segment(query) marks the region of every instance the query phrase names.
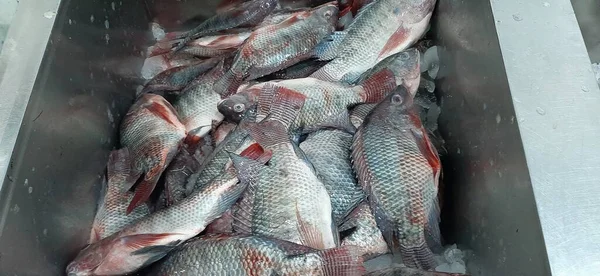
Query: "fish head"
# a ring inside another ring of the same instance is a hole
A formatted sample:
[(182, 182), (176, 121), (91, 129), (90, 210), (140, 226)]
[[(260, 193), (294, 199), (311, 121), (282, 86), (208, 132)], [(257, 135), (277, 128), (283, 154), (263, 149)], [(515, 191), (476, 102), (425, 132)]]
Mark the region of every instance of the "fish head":
[(251, 88), (238, 93), (233, 95), (219, 102), (217, 107), (219, 112), (228, 120), (232, 122), (239, 123), (242, 119), (247, 110), (256, 104), (258, 100), (258, 96), (260, 92), (260, 89)]
[(106, 256), (109, 252), (109, 248), (102, 241), (89, 245), (83, 249), (71, 263), (67, 266), (66, 270), (67, 276), (78, 276), (95, 275), (95, 271), (104, 261)]
[(384, 122), (402, 129), (412, 125), (414, 120), (413, 98), (407, 88), (402, 85), (399, 86), (377, 105), (366, 119), (370, 122)]
[(411, 95), (415, 95), (420, 83), (420, 52), (415, 48), (413, 48), (399, 53), (394, 56), (396, 56), (395, 63), (391, 66), (396, 76), (398, 84), (403, 84), (407, 88)]
[(327, 27), (330, 31), (333, 31), (337, 23), (339, 16), (339, 9), (336, 1), (332, 2), (329, 2), (314, 8), (311, 13), (311, 17), (315, 18), (318, 22), (323, 24), (319, 26)]

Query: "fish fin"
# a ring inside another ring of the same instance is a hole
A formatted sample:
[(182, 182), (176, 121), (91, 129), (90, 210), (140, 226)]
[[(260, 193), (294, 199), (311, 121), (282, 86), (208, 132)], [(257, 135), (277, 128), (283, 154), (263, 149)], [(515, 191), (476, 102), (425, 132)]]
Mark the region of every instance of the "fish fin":
[(287, 132), (285, 126), (281, 122), (273, 120), (268, 120), (257, 124), (248, 125), (248, 129), (251, 137), (257, 141), (263, 148), (268, 148), (271, 146), (283, 143), (290, 143), (290, 139)]
[(403, 44), (405, 44), (409, 36), (410, 32), (403, 27), (399, 27), (392, 35), (388, 40), (384, 47), (379, 54), (377, 62), (381, 61), (392, 54), (399, 52), (400, 48), (399, 47)]
[(363, 202), (356, 207), (345, 217), (343, 221), (338, 228), (339, 231), (346, 231), (353, 228), (357, 227), (359, 223), (360, 215), (359, 217), (360, 213), (361, 204), (365, 204), (366, 205), (367, 204)]
[(254, 143), (242, 151), (239, 155), (246, 158), (255, 160), (265, 153), (264, 149), (257, 143)]
[(383, 237), (392, 253), (397, 254), (400, 252), (400, 244), (399, 233), (397, 229), (396, 224), (389, 217), (382, 208), (380, 208), (378, 203), (376, 202), (377, 200), (371, 197), (370, 202), (370, 206), (374, 217), (377, 223), (378, 228), (381, 230)]
[(265, 150), (261, 155), (257, 155), (256, 158), (257, 160), (252, 159), (232, 153), (229, 153), (229, 156), (232, 162), (234, 167), (237, 171), (238, 179), (242, 182), (248, 183), (250, 185), (255, 182), (257, 178), (260, 171), (265, 167), (265, 163), (268, 162), (267, 158), (270, 158), (271, 154), (272, 154), (270, 150)]
[[(181, 240), (176, 240), (168, 243), (164, 245), (159, 245), (145, 246), (131, 253), (132, 255), (159, 254), (165, 254), (169, 251), (173, 249), (183, 241)], [(134, 237), (139, 238), (136, 236), (148, 235), (148, 236), (153, 234), (141, 234), (143, 235), (138, 235), (125, 237), (125, 238)], [(141, 239), (151, 239), (151, 237), (144, 237)]]
[(214, 83), (213, 87), (214, 91), (218, 93), (222, 97), (220, 98), (225, 98), (231, 95), (236, 93), (238, 88), (244, 80), (245, 76), (244, 74), (239, 74), (230, 69), (217, 81)]
[(298, 203), (296, 203), (296, 215), (298, 231), (300, 235), (300, 240), (303, 245), (316, 249), (324, 249), (326, 248), (323, 240), (323, 236), (321, 232), (318, 228), (302, 218), (298, 207)]
[(277, 86), (274, 88), (276, 92), (272, 102), (268, 118), (272, 120), (277, 120), (283, 124), (287, 130), (289, 129), (300, 112), (306, 100), (306, 96), (293, 90), (281, 86)]
[(157, 164), (152, 167), (145, 175), (143, 180), (138, 184), (135, 190), (134, 195), (128, 207), (127, 206), (126, 214), (130, 214), (134, 209), (142, 204), (148, 200), (154, 189), (159, 179), (167, 164), (167, 159), (169, 154), (167, 150), (161, 154), (161, 161)]
[(423, 242), (416, 246), (409, 247), (401, 245), (400, 247), (400, 251), (403, 263), (408, 267), (417, 268), (425, 270), (428, 270), (435, 267), (437, 265), (433, 254), (425, 242)]
[(97, 225), (93, 225), (92, 229), (91, 230), (90, 238), (88, 243), (91, 244), (92, 244), (102, 239), (101, 235), (101, 231)]
[(411, 131), (416, 140), (419, 149), (421, 153), (427, 160), (433, 171), (436, 190), (438, 189), (439, 185), (439, 177), (441, 173), (442, 168), (440, 159), (436, 149), (433, 146), (428, 136), (423, 127), (422, 126), (419, 130), (411, 129)]
[(315, 253), (320, 256), (323, 261), (323, 265), (322, 269), (325, 276), (356, 276), (365, 275), (366, 271), (364, 266), (360, 248), (353, 246), (346, 246), (325, 250)]
[(343, 111), (337, 114), (325, 118), (321, 123), (314, 125), (302, 127), (302, 134), (309, 134), (316, 131), (324, 129), (331, 129), (340, 130), (346, 132), (350, 134), (354, 134), (357, 129), (352, 123), (350, 119), (350, 115), (348, 109), (344, 109)]
[(233, 213), (233, 228), (236, 233), (245, 234), (252, 234), (252, 224), (253, 208), (255, 192), (255, 184), (257, 180), (259, 172), (264, 168), (264, 164), (259, 161), (253, 160), (231, 153), (230, 152), (230, 157), (237, 171), (239, 181), (249, 184), (242, 197), (235, 206)]
[(428, 210), (428, 219), (427, 224), (425, 228), (425, 238), (427, 243), (429, 247), (435, 251), (439, 251), (443, 249), (442, 244), (442, 237), (440, 231), (439, 225), (440, 221), (440, 207), (437, 199), (432, 201), (431, 205)]
[(361, 95), (361, 97), (365, 103), (376, 103), (380, 102), (383, 98), (397, 86), (395, 77), (392, 71), (388, 69), (384, 69), (376, 73), (366, 80), (360, 85), (363, 89), (364, 94)]
[(268, 116), (275, 97), (276, 92), (276, 88), (275, 84), (269, 82), (264, 85), (259, 94), (257, 104), (257, 108), (258, 116), (260, 116), (262, 120), (264, 117)]
[(363, 191), (362, 193), (362, 189), (358, 188), (349, 200), (353, 203), (352, 204), (345, 213), (341, 213), (337, 219), (338, 226), (339, 225), (345, 221), (345, 217), (346, 219), (351, 213), (354, 210), (365, 200), (365, 195)]
[(154, 246), (161, 243), (164, 240), (174, 235), (170, 233), (162, 233), (160, 234), (142, 234), (125, 236), (120, 238), (118, 241), (128, 248), (134, 253), (139, 250), (141, 250), (147, 247)]
[(173, 107), (163, 98), (162, 100), (164, 101), (162, 104), (158, 102), (153, 102), (145, 106), (145, 108), (156, 116), (175, 126), (182, 126), (182, 124), (177, 117), (177, 114)]
[(337, 56), (337, 52), (339, 47), (343, 42), (348, 32), (342, 31), (336, 31), (331, 34), (316, 45), (314, 51), (314, 55), (318, 60), (325, 61), (335, 59)]

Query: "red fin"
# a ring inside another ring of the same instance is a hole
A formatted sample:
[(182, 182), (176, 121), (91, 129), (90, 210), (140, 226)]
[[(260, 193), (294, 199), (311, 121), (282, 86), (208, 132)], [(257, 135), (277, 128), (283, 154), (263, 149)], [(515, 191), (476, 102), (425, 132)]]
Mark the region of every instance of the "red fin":
[(148, 200), (154, 189), (160, 177), (166, 166), (168, 153), (168, 150), (167, 150), (161, 154), (161, 159), (160, 163), (151, 168), (145, 175), (143, 180), (138, 184), (135, 190), (134, 195), (128, 207), (127, 206), (126, 214), (128, 214), (143, 203)]
[(254, 143), (240, 153), (240, 156), (255, 160), (259, 158), (260, 156), (264, 154), (265, 151), (264, 150), (258, 143)]
[(352, 7), (350, 6), (346, 7), (346, 8), (339, 12), (339, 16), (337, 17), (341, 18), (343, 17), (352, 11)]
[(398, 51), (398, 46), (406, 42), (406, 38), (407, 39), (409, 35), (409, 31), (406, 29), (400, 26), (388, 40), (386, 44), (379, 54), (379, 59), (383, 59), (389, 55), (394, 53)]
[(369, 79), (367, 79), (360, 85), (363, 89), (365, 93), (361, 96), (365, 103), (377, 103), (381, 101), (387, 94), (396, 88), (396, 80), (394, 75), (392, 71), (388, 69), (384, 69), (372, 75)]
[(365, 275), (366, 271), (364, 266), (360, 248), (352, 246), (345, 246), (326, 250), (316, 253), (323, 259), (323, 271), (325, 276), (356, 276)]
[(277, 120), (281, 122), (287, 129), (291, 126), (296, 118), (299, 114), (306, 100), (306, 96), (302, 94), (292, 90), (284, 87), (276, 86), (275, 89), (276, 93), (269, 113), (269, 119)]
[(155, 245), (160, 241), (172, 235), (173, 234), (167, 233), (160, 234), (141, 234), (128, 236), (121, 238), (121, 241), (129, 248), (136, 250)]
[(247, 126), (247, 127), (252, 138), (254, 138), (263, 148), (267, 148), (271, 146), (283, 143), (289, 143), (290, 141), (288, 134), (284, 125), (278, 121), (272, 120), (268, 120), (262, 122), (258, 124), (252, 124)]
[(273, 154), (274, 153), (270, 150), (265, 150), (264, 153), (257, 158), (256, 157), (256, 161), (257, 161), (261, 163), (265, 164), (272, 158)]
[(326, 247), (323, 240), (323, 236), (319, 229), (312, 225), (308, 222), (302, 219), (298, 208), (298, 204), (296, 202), (296, 217), (298, 225), (298, 229), (302, 245), (308, 246), (312, 248), (319, 249), (326, 249)]
[(415, 130), (411, 130), (415, 138), (420, 151), (427, 160), (433, 171), (435, 180), (436, 188), (438, 187), (438, 182), (440, 173), (442, 168), (440, 159), (436, 149), (432, 145), (428, 137), (428, 136), (423, 127), (421, 127), (420, 131)]
[(99, 227), (95, 225), (92, 228), (90, 237), (89, 242), (89, 244), (95, 243), (96, 242), (100, 240), (101, 240), (101, 230), (97, 228)]
[(158, 117), (159, 117), (171, 124), (176, 126), (181, 125), (174, 110), (170, 104), (163, 99), (165, 103), (157, 102), (153, 102), (146, 106), (145, 108), (154, 114)]

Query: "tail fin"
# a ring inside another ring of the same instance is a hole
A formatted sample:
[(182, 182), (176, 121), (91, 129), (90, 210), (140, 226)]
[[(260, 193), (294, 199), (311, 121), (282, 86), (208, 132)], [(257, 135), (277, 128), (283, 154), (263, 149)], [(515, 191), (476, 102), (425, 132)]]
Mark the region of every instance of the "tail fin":
[(221, 98), (224, 98), (236, 93), (237, 89), (242, 83), (245, 76), (244, 75), (235, 73), (234, 71), (230, 69), (214, 84), (214, 91), (221, 95)]
[(435, 267), (437, 265), (433, 254), (425, 242), (413, 247), (400, 246), (400, 251), (404, 264), (409, 267), (422, 269), (424, 270), (428, 270)]
[(156, 186), (157, 182), (160, 175), (148, 179), (145, 178), (139, 183), (135, 190), (134, 196), (131, 201), (128, 207), (127, 206), (126, 214), (130, 214), (135, 208), (141, 205), (148, 200), (153, 191)]
[(397, 86), (395, 77), (392, 71), (388, 69), (384, 69), (376, 73), (359, 85), (363, 88), (363, 94), (361, 96), (365, 103), (376, 103), (380, 102), (383, 98)]
[(328, 276), (339, 276), (364, 275), (366, 271), (363, 265), (363, 260), (359, 248), (355, 247), (347, 246), (322, 251), (317, 253), (323, 260), (323, 268), (322, 266), (323, 275)]

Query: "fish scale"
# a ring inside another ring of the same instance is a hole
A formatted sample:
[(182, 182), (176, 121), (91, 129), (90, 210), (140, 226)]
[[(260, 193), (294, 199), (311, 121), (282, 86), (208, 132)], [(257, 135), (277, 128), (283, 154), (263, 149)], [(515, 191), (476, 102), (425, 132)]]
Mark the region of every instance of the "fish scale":
[(358, 184), (353, 172), (350, 160), (350, 151), (353, 135), (339, 130), (320, 130), (309, 135), (305, 141), (300, 144), (300, 147), (304, 152), (309, 160), (313, 165), (319, 178), (324, 184), (330, 196), (334, 221), (339, 225), (340, 223), (357, 204), (363, 200), (364, 194)]
[(368, 195), (368, 199), (374, 215), (387, 243), (394, 253), (401, 253), (406, 266), (430, 269), (434, 264), (433, 255), (425, 240), (425, 232), (431, 220), (430, 216), (438, 214), (434, 211), (437, 203), (437, 179), (439, 175), (439, 158), (433, 149), (416, 114), (412, 108), (412, 97), (402, 85), (376, 106), (355, 135), (352, 154), (353, 164), (361, 185)]

